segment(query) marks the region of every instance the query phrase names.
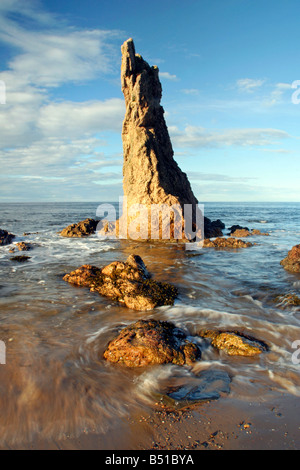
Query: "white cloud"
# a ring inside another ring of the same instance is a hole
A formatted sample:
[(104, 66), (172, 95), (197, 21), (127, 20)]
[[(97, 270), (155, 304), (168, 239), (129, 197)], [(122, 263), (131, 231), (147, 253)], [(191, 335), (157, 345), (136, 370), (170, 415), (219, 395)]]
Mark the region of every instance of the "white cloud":
[(172, 74), (171, 74), (168, 72), (159, 72), (160, 79), (161, 78), (166, 79), (172, 81), (178, 81), (178, 79), (176, 75)]
[(185, 94), (188, 95), (194, 95), (194, 96), (199, 94), (199, 90), (197, 89), (184, 89), (180, 90)]
[(238, 88), (240, 91), (250, 93), (259, 88), (265, 83), (265, 80), (263, 79), (256, 79), (244, 78), (243, 79), (239, 79), (236, 83)]
[(282, 99), (282, 96), (285, 92), (290, 91), (288, 92), (292, 93), (292, 84), (290, 83), (281, 83), (283, 82), (275, 84), (273, 91), (272, 90), (270, 98), (267, 102), (267, 104), (271, 105), (276, 104)]
[[(98, 150), (106, 146), (101, 133), (108, 131), (120, 133), (124, 111), (123, 99), (115, 98), (82, 102), (62, 101), (54, 101), (49, 97), (52, 90), (64, 84), (85, 83), (91, 79), (114, 73), (117, 49), (112, 46), (114, 38), (119, 34), (115, 31), (89, 30), (71, 28), (52, 14), (43, 11), (39, 2), (32, 0), (0, 0), (0, 40), (10, 47), (15, 54), (9, 62), (6, 70), (0, 72), (0, 79), (6, 84), (6, 105), (0, 106), (0, 134), (1, 196), (8, 199), (13, 187), (14, 197), (23, 198), (22, 194), (33, 195), (36, 191), (36, 197), (48, 197), (45, 188), (49, 187), (49, 198), (52, 190), (60, 197), (71, 197), (75, 190), (92, 193), (93, 185), (112, 179), (122, 180), (120, 156), (105, 154)], [(26, 17), (34, 27), (29, 30), (25, 26), (29, 21), (19, 22), (11, 18)], [(108, 172), (107, 168), (116, 168), (116, 173)], [(57, 182), (64, 182), (58, 191)]]
[(95, 101), (78, 103), (74, 102), (51, 103), (42, 107), (36, 123), (38, 127), (44, 136), (52, 136), (69, 138), (73, 139), (80, 135), (92, 135), (101, 131), (112, 130), (120, 133), (125, 110), (123, 100), (117, 98), (113, 98), (105, 101)]
[(255, 129), (231, 129), (215, 131), (210, 131), (201, 127), (193, 126), (188, 125), (183, 131), (174, 126), (169, 128), (172, 141), (174, 145), (180, 148), (189, 147), (195, 148), (212, 147), (216, 148), (218, 147), (239, 146), (243, 147), (248, 146), (264, 146), (277, 144), (281, 140), (290, 137), (288, 133), (284, 131), (276, 129)]

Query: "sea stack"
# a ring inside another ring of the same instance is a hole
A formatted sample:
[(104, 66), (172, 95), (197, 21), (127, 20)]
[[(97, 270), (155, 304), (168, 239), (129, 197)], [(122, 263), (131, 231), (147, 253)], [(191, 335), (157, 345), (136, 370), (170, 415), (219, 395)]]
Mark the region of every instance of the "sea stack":
[[(220, 226), (206, 218), (204, 222), (197, 201), (186, 174), (180, 169), (174, 158), (174, 154), (167, 126), (164, 117), (164, 110), (160, 103), (162, 96), (162, 88), (159, 78), (159, 71), (157, 66), (150, 66), (140, 55), (136, 54), (133, 39), (128, 39), (121, 47), (122, 54), (121, 77), (122, 90), (125, 99), (126, 111), (122, 132), (124, 160), (123, 165), (123, 180), (124, 198), (123, 215), (117, 225), (125, 238), (131, 238), (128, 234), (128, 225), (137, 227), (140, 232), (142, 224), (147, 234), (147, 238), (195, 240), (195, 234), (197, 239), (222, 235)], [(183, 219), (186, 225), (183, 230)]]

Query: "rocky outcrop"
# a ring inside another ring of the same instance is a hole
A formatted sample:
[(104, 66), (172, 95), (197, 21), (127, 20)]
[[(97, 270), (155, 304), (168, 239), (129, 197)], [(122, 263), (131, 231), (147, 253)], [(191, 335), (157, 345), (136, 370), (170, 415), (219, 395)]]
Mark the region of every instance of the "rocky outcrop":
[(61, 231), (60, 235), (64, 237), (80, 237), (80, 238), (89, 236), (90, 235), (95, 233), (97, 227), (98, 221), (95, 220), (90, 218), (88, 218), (80, 222), (72, 224), (68, 226)]
[(31, 245), (29, 243), (25, 242), (19, 242), (17, 243), (16, 244), (16, 245), (19, 251), (29, 251), (31, 249)]
[(75, 285), (89, 287), (92, 292), (96, 292), (119, 302), (129, 308), (136, 310), (150, 310), (158, 306), (165, 305), (172, 305), (177, 295), (177, 290), (172, 284), (158, 282), (152, 279), (142, 259), (136, 255), (130, 255), (125, 262), (115, 261), (102, 269), (89, 265), (85, 265), (64, 276), (65, 281)]
[[(138, 235), (141, 229), (141, 224), (146, 223), (146, 238), (143, 233), (142, 239), (172, 239), (188, 241), (194, 239), (196, 231), (199, 237), (203, 238), (199, 232), (201, 228), (197, 222), (201, 217), (197, 200), (192, 190), (186, 174), (182, 172), (173, 157), (174, 153), (164, 117), (164, 110), (160, 103), (162, 95), (162, 89), (159, 77), (159, 69), (155, 66), (151, 67), (140, 55), (136, 54), (133, 39), (128, 39), (122, 46), (121, 84), (125, 100), (126, 110), (122, 132), (124, 160), (123, 169), (123, 186), (126, 203), (123, 213), (116, 230), (122, 232), (123, 237), (139, 239)], [(218, 236), (222, 234), (219, 222), (214, 226), (209, 219), (205, 217), (205, 236)], [(154, 205), (161, 209), (173, 207), (174, 211), (163, 211), (152, 218), (151, 209)], [(143, 205), (147, 212), (140, 217), (136, 204)], [(188, 215), (184, 205), (189, 205), (192, 212)], [(184, 232), (182, 226), (182, 215), (187, 225)], [(130, 224), (131, 230), (127, 229)]]
[(0, 246), (2, 246), (6, 245), (11, 244), (13, 240), (15, 237), (15, 235), (5, 230), (1, 229), (0, 230)]
[(251, 230), (247, 227), (243, 227), (239, 225), (233, 225), (233, 226), (229, 228), (229, 235), (235, 237), (247, 237), (252, 235), (269, 236), (269, 233), (264, 233), (257, 229), (251, 229)]
[(180, 365), (190, 365), (201, 358), (201, 352), (198, 346), (188, 340), (184, 332), (176, 327), (173, 323), (151, 319), (149, 320), (140, 320), (133, 324), (123, 329), (117, 337), (110, 342), (103, 355), (106, 360), (131, 367), (141, 367), (149, 365), (162, 364), (170, 363)]
[(247, 237), (251, 235), (249, 231), (246, 229), (236, 229), (234, 232), (230, 233), (230, 236), (233, 237)]
[(224, 350), (228, 355), (233, 356), (245, 356), (249, 357), (258, 355), (265, 351), (269, 350), (268, 349), (266, 344), (251, 337), (241, 334), (237, 332), (227, 332), (211, 330), (204, 330), (198, 334), (204, 338), (210, 338), (212, 346), (220, 350)]
[(228, 249), (242, 248), (253, 247), (252, 243), (231, 237), (225, 238), (226, 237), (222, 238), (217, 238), (213, 240), (207, 239), (204, 240), (203, 245), (204, 248), (210, 247), (219, 249), (223, 249), (230, 248)]
[(288, 252), (288, 253), (287, 257), (283, 259), (280, 263), (286, 270), (292, 272), (296, 272), (294, 273), (300, 272), (300, 244), (295, 246)]

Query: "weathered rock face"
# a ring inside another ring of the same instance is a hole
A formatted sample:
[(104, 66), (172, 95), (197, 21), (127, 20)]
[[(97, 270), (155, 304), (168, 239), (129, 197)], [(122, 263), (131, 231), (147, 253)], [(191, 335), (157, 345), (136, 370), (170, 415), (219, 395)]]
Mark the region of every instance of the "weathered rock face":
[(152, 279), (142, 259), (136, 255), (130, 255), (125, 262), (115, 261), (102, 269), (89, 265), (84, 265), (69, 274), (65, 275), (63, 279), (72, 284), (80, 286), (89, 287), (91, 291), (95, 292), (118, 301), (127, 307), (136, 310), (151, 310), (157, 306), (166, 305), (172, 305), (177, 295), (177, 290), (172, 284), (158, 282)]
[(236, 332), (226, 332), (211, 330), (206, 330), (199, 333), (200, 336), (211, 339), (211, 344), (216, 348), (220, 350), (224, 350), (228, 355), (233, 356), (244, 356), (251, 357), (260, 354), (268, 349), (266, 345), (262, 342), (244, 335), (242, 335)]
[(98, 221), (95, 220), (90, 218), (88, 218), (83, 221), (76, 223), (70, 225), (63, 229), (61, 233), (60, 232), (61, 236), (66, 237), (86, 237), (90, 235), (95, 233), (98, 222)]
[(288, 271), (293, 272), (300, 272), (300, 244), (295, 246), (288, 252), (288, 256), (282, 260), (280, 264)]
[(16, 236), (11, 233), (8, 232), (8, 231), (1, 229), (0, 230), (0, 246), (2, 246), (7, 245), (12, 243), (12, 241), (15, 237)]
[(117, 337), (110, 342), (104, 353), (104, 358), (110, 362), (122, 364), (131, 367), (140, 367), (150, 365), (171, 363), (179, 365), (191, 365), (201, 357), (201, 352), (197, 345), (188, 341), (184, 332), (175, 327), (171, 322), (152, 320), (140, 320), (133, 324), (123, 329)]
[(242, 240), (231, 237), (225, 238), (221, 237), (223, 238), (217, 238), (213, 240), (207, 239), (204, 240), (203, 247), (210, 247), (219, 249), (232, 248), (230, 249), (241, 248), (245, 248), (253, 246), (251, 242), (246, 242)]
[[(124, 156), (123, 175), (123, 182), (124, 194), (127, 199), (127, 218), (130, 223), (137, 216), (129, 212), (135, 204), (142, 204), (150, 210), (151, 205), (180, 207), (183, 211), (185, 203), (191, 207), (190, 227), (181, 238), (191, 239), (190, 234), (195, 228), (196, 214), (199, 213), (198, 202), (193, 193), (186, 174), (182, 172), (173, 157), (173, 150), (164, 116), (164, 110), (160, 104), (162, 93), (162, 89), (159, 77), (159, 72), (156, 66), (151, 67), (140, 55), (136, 54), (133, 39), (128, 39), (122, 46), (121, 84), (126, 106), (126, 113), (123, 125), (122, 135)], [(205, 230), (209, 237), (222, 235), (219, 222), (213, 226), (210, 220), (205, 217)], [(178, 230), (176, 218), (171, 216), (171, 237), (178, 239)], [(169, 238), (163, 234), (164, 222), (158, 222), (159, 238)], [(149, 226), (149, 238), (151, 238), (151, 231)], [(184, 212), (185, 220), (187, 220), (186, 212)], [(167, 214), (168, 221), (171, 215)], [(152, 227), (154, 223), (152, 219)]]

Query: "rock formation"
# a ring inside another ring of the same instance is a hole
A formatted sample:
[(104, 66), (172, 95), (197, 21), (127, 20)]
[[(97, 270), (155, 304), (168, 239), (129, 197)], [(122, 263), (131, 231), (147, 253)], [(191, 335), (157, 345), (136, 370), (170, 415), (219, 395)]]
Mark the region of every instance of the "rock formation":
[(293, 272), (300, 272), (300, 244), (294, 246), (288, 253), (287, 257), (282, 260), (280, 264), (288, 271)]
[(1, 229), (0, 230), (0, 246), (2, 246), (7, 245), (12, 243), (12, 241), (15, 237), (15, 235), (5, 230)]
[(148, 365), (162, 364), (171, 363), (179, 365), (191, 365), (201, 357), (201, 352), (197, 345), (189, 341), (183, 331), (175, 327), (173, 323), (151, 319), (149, 320), (140, 320), (133, 324), (123, 329), (117, 337), (110, 342), (103, 355), (105, 359), (111, 362), (125, 365), (129, 367), (142, 367)]
[(216, 349), (223, 350), (230, 356), (244, 356), (251, 357), (260, 354), (268, 349), (266, 344), (251, 337), (235, 332), (226, 332), (211, 330), (206, 330), (199, 333), (200, 336), (211, 339), (211, 343)]
[[(181, 239), (187, 241), (195, 237), (195, 233), (201, 231), (200, 225), (201, 215), (196, 198), (193, 193), (186, 174), (182, 172), (173, 157), (174, 153), (164, 117), (164, 110), (160, 103), (162, 95), (162, 89), (159, 77), (159, 69), (155, 66), (150, 66), (140, 55), (136, 54), (133, 39), (128, 39), (122, 46), (122, 57), (121, 76), (122, 90), (125, 99), (126, 111), (122, 133), (124, 159), (123, 170), (123, 187), (127, 205), (124, 209), (118, 228), (125, 238), (133, 238), (127, 233), (128, 223), (132, 226), (137, 226), (137, 232), (141, 231), (141, 225), (144, 223), (148, 239), (152, 238)], [(209, 219), (205, 218), (205, 236), (210, 237), (222, 235), (219, 221), (214, 225)], [(167, 211), (151, 218), (151, 208), (154, 204), (157, 208), (175, 208), (174, 212)], [(136, 208), (137, 203), (148, 209), (142, 215)], [(183, 234), (182, 225), (183, 215), (187, 225)], [(184, 210), (184, 205), (189, 205), (190, 213)]]
[(172, 284), (158, 282), (152, 279), (142, 259), (136, 255), (130, 255), (125, 262), (115, 261), (102, 269), (89, 265), (84, 265), (69, 274), (66, 274), (63, 279), (72, 284), (80, 286), (89, 287), (91, 291), (96, 292), (103, 296), (108, 297), (121, 303), (127, 307), (136, 310), (151, 310), (157, 306), (166, 305), (172, 305), (177, 295), (177, 290)]
[(95, 220), (90, 218), (88, 218), (80, 222), (72, 224), (68, 226), (61, 231), (60, 235), (64, 237), (80, 237), (78, 238), (86, 237), (90, 235), (95, 233), (97, 227), (98, 221)]
[(257, 229), (251, 229), (250, 231), (248, 227), (243, 227), (239, 225), (233, 225), (233, 226), (229, 228), (229, 235), (235, 237), (246, 237), (254, 235), (267, 236), (269, 236), (269, 233), (264, 233)]
[(25, 242), (19, 242), (17, 243), (16, 244), (16, 245), (19, 251), (29, 251), (31, 249), (31, 245), (29, 243)]
[(243, 241), (244, 240), (237, 239), (232, 237), (228, 237), (228, 238), (223, 237), (221, 238), (217, 238), (213, 240), (207, 239), (204, 240), (203, 247), (206, 248), (211, 248), (224, 249), (229, 248), (233, 249), (240, 248), (253, 247), (252, 243)]

